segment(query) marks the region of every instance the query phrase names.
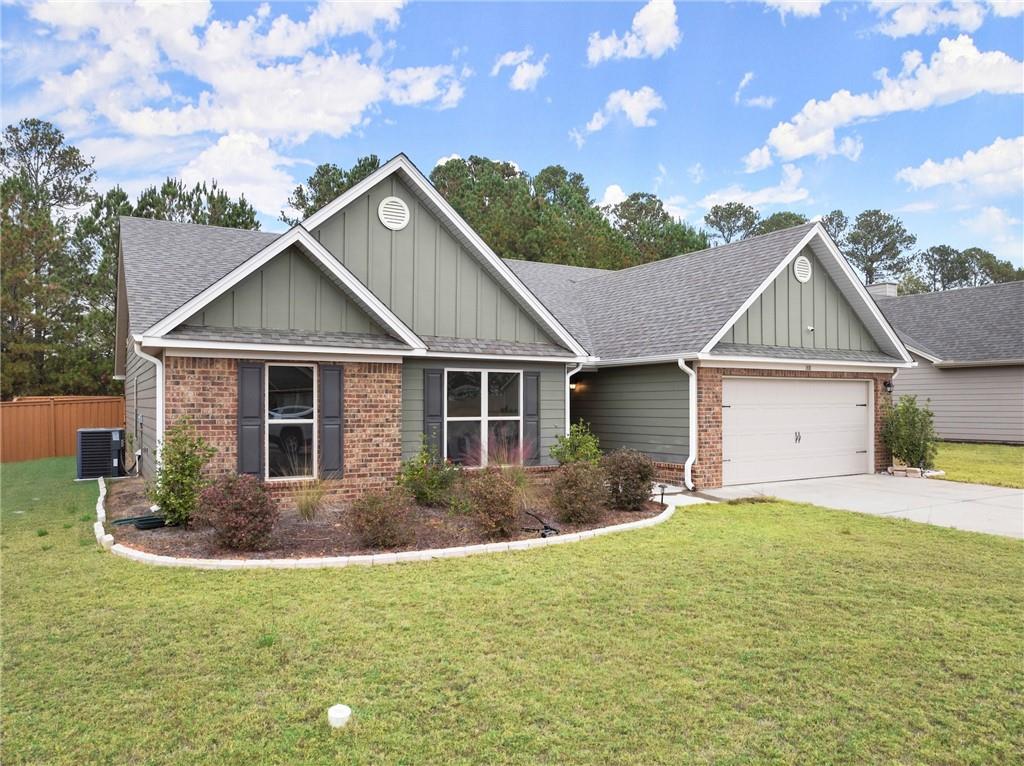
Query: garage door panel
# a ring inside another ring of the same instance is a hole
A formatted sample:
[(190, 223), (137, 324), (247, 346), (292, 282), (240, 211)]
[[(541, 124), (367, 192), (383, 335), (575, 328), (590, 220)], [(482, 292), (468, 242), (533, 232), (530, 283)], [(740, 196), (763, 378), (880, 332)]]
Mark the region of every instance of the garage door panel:
[(867, 382), (794, 379), (760, 379), (724, 378), (723, 383), (722, 439), (723, 455), (723, 484), (735, 484), (861, 473), (869, 471), (869, 390)]

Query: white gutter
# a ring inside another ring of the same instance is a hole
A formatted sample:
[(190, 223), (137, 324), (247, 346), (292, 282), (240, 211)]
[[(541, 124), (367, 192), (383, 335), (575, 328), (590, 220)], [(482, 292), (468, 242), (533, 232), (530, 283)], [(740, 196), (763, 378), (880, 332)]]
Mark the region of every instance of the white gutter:
[(164, 368), (162, 360), (143, 352), (141, 341), (134, 341), (134, 351), (141, 358), (154, 364), (156, 372), (156, 452), (154, 462), (158, 462), (164, 436), (164, 406), (165, 402), (164, 387)]
[(688, 376), (688, 456), (684, 466), (684, 482), (687, 490), (694, 491), (694, 486), (692, 478), (692, 468), (697, 458), (697, 383), (696, 372), (687, 365), (685, 359), (681, 357), (677, 359), (677, 366)]
[(573, 369), (569, 370), (567, 364), (565, 399), (565, 435), (568, 436), (569, 434), (571, 422), (570, 404), (571, 388), (571, 380), (572, 376), (578, 373), (583, 368), (583, 362), (578, 362)]

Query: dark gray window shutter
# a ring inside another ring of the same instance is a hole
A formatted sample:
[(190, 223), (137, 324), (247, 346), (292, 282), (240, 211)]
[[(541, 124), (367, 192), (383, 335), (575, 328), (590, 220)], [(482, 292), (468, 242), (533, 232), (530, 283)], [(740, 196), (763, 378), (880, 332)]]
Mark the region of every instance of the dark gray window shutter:
[(320, 456), (320, 472), (322, 477), (336, 478), (342, 476), (344, 464), (344, 372), (343, 366), (327, 365), (320, 365), (320, 410), (319, 414), (320, 426), (319, 444)]
[(238, 473), (263, 475), (263, 437), (264, 407), (263, 398), (264, 390), (263, 377), (264, 365), (257, 363), (249, 363), (241, 362), (238, 367)]
[(540, 461), (540, 371), (524, 371), (523, 376), (524, 389), (523, 394), (524, 409), (523, 416), (523, 457), (525, 465), (538, 465)]
[(444, 453), (442, 443), (444, 430), (443, 423), (444, 371), (440, 369), (425, 369), (423, 381), (424, 418), (423, 429), (426, 445), (437, 460), (441, 460)]

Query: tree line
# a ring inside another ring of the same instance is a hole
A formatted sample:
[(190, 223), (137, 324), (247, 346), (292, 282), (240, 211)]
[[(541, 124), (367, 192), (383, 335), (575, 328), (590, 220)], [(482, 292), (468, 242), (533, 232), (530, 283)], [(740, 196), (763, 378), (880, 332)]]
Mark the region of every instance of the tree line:
[[(1024, 279), (1024, 270), (978, 246), (960, 250), (948, 245), (936, 245), (920, 250), (915, 249), (917, 237), (908, 231), (898, 217), (878, 209), (865, 210), (852, 221), (838, 208), (823, 216), (820, 222), (846, 257), (863, 275), (867, 284), (883, 281), (896, 281), (901, 294), (914, 294)], [(810, 220), (804, 215), (789, 211), (777, 212), (763, 219), (752, 206), (737, 201), (711, 207), (703, 219), (717, 242), (728, 243), (806, 223)]]
[[(189, 186), (174, 177), (145, 189), (133, 200), (120, 186), (98, 192), (93, 164), (49, 122), (29, 118), (6, 128), (0, 140), (0, 353), (2, 357), (0, 396), (121, 393), (122, 385), (113, 379), (119, 216), (130, 216), (259, 230), (256, 211), (243, 196), (234, 199), (214, 182)], [(702, 230), (673, 217), (657, 194), (636, 192), (616, 204), (598, 205), (581, 174), (553, 164), (530, 176), (512, 163), (475, 156), (448, 160), (431, 171), (430, 181), (475, 231), (502, 257), (617, 270), (674, 256), (804, 223), (807, 217), (787, 210), (763, 218), (747, 204), (730, 203), (709, 209)], [(896, 217), (879, 210), (864, 210), (852, 223), (837, 209), (820, 220), (867, 282), (898, 278), (904, 293), (1023, 279), (1024, 271), (978, 247), (960, 251), (945, 245), (914, 252), (916, 240)], [(296, 224), (375, 171), (381, 164), (377, 155), (367, 155), (348, 168), (324, 162), (290, 194), (281, 222)]]

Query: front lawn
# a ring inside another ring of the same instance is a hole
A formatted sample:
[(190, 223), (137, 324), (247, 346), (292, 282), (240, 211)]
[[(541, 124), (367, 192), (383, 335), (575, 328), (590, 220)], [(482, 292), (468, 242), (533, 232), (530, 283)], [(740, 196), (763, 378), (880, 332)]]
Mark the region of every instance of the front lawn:
[(946, 442), (939, 442), (935, 468), (945, 471), (945, 479), (953, 481), (994, 485), (1007, 487), (1024, 488), (1024, 447), (1019, 446), (992, 444), (970, 444)]
[[(59, 459), (2, 467), (3, 764), (163, 763), (301, 764), (368, 763), (1019, 763), (1024, 753), (1024, 548), (1013, 540), (784, 503), (692, 506), (659, 527), (531, 552), (376, 568), (226, 572), (150, 568), (97, 551), (91, 529), (95, 487), (72, 483), (73, 460)], [(355, 724), (341, 733), (327, 729), (325, 710), (338, 701), (353, 706)]]

